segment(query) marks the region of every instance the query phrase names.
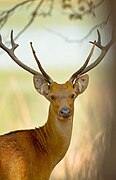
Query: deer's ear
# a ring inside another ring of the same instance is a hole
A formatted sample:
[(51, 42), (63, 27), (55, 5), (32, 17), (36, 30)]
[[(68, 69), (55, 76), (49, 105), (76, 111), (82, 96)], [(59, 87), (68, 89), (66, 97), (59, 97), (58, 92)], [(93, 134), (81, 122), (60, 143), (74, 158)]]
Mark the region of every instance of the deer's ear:
[(88, 85), (89, 80), (89, 76), (86, 74), (84, 75), (83, 75), (77, 78), (74, 84), (74, 88), (77, 95), (78, 95), (84, 92)]
[(34, 86), (37, 91), (42, 95), (48, 99), (49, 91), (49, 86), (46, 80), (43, 75), (39, 74), (38, 75), (34, 75), (33, 78)]

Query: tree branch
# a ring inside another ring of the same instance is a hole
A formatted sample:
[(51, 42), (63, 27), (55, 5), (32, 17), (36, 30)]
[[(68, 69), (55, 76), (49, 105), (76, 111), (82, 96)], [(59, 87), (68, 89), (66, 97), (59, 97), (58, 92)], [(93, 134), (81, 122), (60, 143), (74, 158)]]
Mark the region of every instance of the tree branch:
[(7, 22), (10, 16), (13, 15), (16, 10), (20, 7), (24, 6), (26, 4), (30, 4), (28, 3), (33, 2), (37, 0), (26, 0), (22, 2), (17, 4), (10, 9), (8, 10), (2, 11), (0, 14), (0, 29), (2, 29)]
[[(36, 4), (34, 4), (34, 9), (30, 15), (30, 17), (27, 23), (20, 31), (16, 36), (14, 39), (16, 40), (25, 31), (30, 27), (37, 17), (41, 16), (45, 17), (53, 15), (52, 14), (52, 12), (54, 8), (54, 4), (55, 0), (39, 0), (39, 2), (36, 0), (26, 0), (22, 2), (17, 4), (8, 10), (2, 11), (0, 14), (0, 29), (2, 29), (7, 22), (9, 18), (13, 15), (14, 15), (15, 11), (20, 7), (23, 7), (24, 5), (28, 5), (32, 6), (36, 1)], [(75, 5), (74, 5), (72, 0), (62, 0), (63, 5), (62, 8), (64, 12), (68, 8), (71, 12), (68, 11), (68, 15), (70, 19), (83, 19), (84, 16), (93, 13), (95, 16), (95, 9), (101, 5), (104, 1), (105, 0), (100, 0), (96, 5), (94, 1), (90, 1), (86, 0), (87, 1), (82, 0), (79, 2), (78, 0), (78, 4), (76, 7), (81, 7), (81, 10), (77, 12), (78, 11), (75, 11)], [(100, 27), (101, 28), (103, 28), (107, 23), (109, 19), (109, 13), (106, 19), (106, 20), (96, 25), (82, 38), (78, 40), (73, 40), (69, 39), (64, 35), (58, 32), (55, 32), (55, 31), (48, 28), (45, 28), (48, 30), (64, 39), (65, 41), (74, 43), (78, 43), (82, 42), (87, 38), (88, 38), (91, 33), (96, 29)], [(40, 11), (42, 10), (40, 9), (43, 3), (45, 3), (45, 6), (48, 2), (50, 4), (46, 6), (48, 7), (48, 11), (46, 13), (44, 9), (41, 13)], [(82, 5), (80, 5), (84, 3), (85, 5), (86, 3), (86, 8), (82, 8)], [(68, 7), (65, 3), (68, 2)]]
[(37, 16), (38, 11), (43, 3), (44, 1), (45, 0), (41, 0), (37, 5), (33, 12), (31, 13), (31, 17), (29, 21), (28, 22), (24, 27), (17, 35), (14, 39), (17, 40), (15, 39), (19, 38), (20, 34), (21, 36), (23, 32), (26, 31), (26, 30), (34, 21)]
[(108, 15), (105, 20), (100, 23), (97, 24), (92, 28), (90, 30), (85, 36), (80, 39), (75, 40), (77, 39), (72, 40), (74, 39), (70, 39), (66, 36), (61, 33), (58, 32), (52, 29), (45, 27), (46, 29), (47, 30), (52, 33), (53, 33), (57, 36), (61, 37), (63, 39), (67, 42), (72, 43), (81, 43), (85, 41), (92, 33), (93, 31), (99, 28), (101, 29), (104, 28), (104, 27), (108, 22), (110, 18), (111, 14), (111, 10), (108, 14)]

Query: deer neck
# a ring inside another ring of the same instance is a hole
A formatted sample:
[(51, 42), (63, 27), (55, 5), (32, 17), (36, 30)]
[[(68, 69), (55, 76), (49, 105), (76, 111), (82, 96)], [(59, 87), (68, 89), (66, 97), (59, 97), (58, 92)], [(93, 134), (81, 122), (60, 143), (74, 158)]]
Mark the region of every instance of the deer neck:
[(54, 166), (63, 158), (67, 151), (70, 144), (71, 136), (72, 132), (73, 116), (73, 115), (68, 119), (65, 118), (61, 120), (61, 118), (60, 120), (53, 111), (50, 105), (49, 111), (48, 120), (44, 127), (46, 134), (48, 146), (49, 151), (52, 157), (53, 162), (53, 166)]

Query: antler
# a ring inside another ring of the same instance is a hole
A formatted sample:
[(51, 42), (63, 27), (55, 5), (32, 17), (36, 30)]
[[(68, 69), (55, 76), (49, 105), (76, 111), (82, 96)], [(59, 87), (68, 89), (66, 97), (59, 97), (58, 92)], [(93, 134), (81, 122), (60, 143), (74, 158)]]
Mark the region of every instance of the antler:
[(69, 80), (71, 82), (73, 82), (78, 75), (85, 69), (88, 64), (91, 57), (93, 53), (95, 47), (96, 41), (94, 41), (93, 44), (93, 46), (85, 62), (82, 67), (71, 76)]
[(88, 63), (92, 55), (93, 51), (92, 49), (88, 57), (90, 57), (88, 61), (87, 60), (86, 60), (83, 66), (75, 73), (73, 74), (69, 80), (69, 81), (73, 82), (77, 76), (81, 75), (89, 71), (99, 64), (102, 60), (108, 51), (109, 49), (112, 45), (114, 41), (113, 37), (114, 35), (112, 31), (112, 37), (108, 44), (105, 46), (104, 47), (101, 43), (101, 36), (99, 30), (97, 30), (98, 37), (98, 41), (91, 42), (89, 42), (93, 44), (93, 48), (92, 48), (93, 50), (96, 45), (100, 50), (101, 48), (101, 52), (97, 59), (91, 64), (87, 67), (87, 66), (86, 64), (85, 66), (86, 62), (87, 61)]
[(21, 67), (32, 74), (35, 75), (39, 74), (39, 73), (26, 65), (19, 60), (14, 53), (14, 50), (20, 45), (16, 44), (15, 43), (13, 37), (13, 29), (11, 32), (11, 48), (7, 48), (2, 42), (2, 38), (0, 34), (0, 46), (3, 50), (7, 52), (10, 57)]
[[(19, 45), (14, 42), (13, 35), (13, 29), (11, 32), (11, 48), (7, 48), (2, 42), (2, 38), (0, 34), (0, 46), (3, 50), (7, 52), (10, 57), (21, 67), (27, 71), (34, 75), (41, 75), (40, 73), (29, 67), (23, 63), (18, 59), (14, 53), (14, 51)], [(43, 69), (39, 61), (36, 56), (34, 49), (33, 50), (33, 54), (39, 67), (39, 68), (46, 79), (48, 83), (54, 82), (52, 80)]]
[(40, 62), (36, 55), (36, 53), (33, 47), (32, 42), (30, 42), (30, 44), (32, 51), (33, 54), (38, 66), (40, 70), (44, 76), (46, 78), (47, 82), (51, 84), (53, 81), (51, 78), (45, 71), (42, 67)]
[[(101, 49), (101, 52), (97, 59), (91, 64), (82, 71), (80, 75), (81, 75), (89, 71), (99, 64), (105, 56), (109, 49), (113, 44), (114, 40), (113, 42), (113, 35), (112, 33), (112, 37), (108, 44), (105, 46), (104, 47), (101, 43), (101, 36), (99, 30), (97, 30), (98, 36), (98, 40), (95, 45), (100, 49)], [(92, 43), (93, 45), (93, 42), (89, 42)]]

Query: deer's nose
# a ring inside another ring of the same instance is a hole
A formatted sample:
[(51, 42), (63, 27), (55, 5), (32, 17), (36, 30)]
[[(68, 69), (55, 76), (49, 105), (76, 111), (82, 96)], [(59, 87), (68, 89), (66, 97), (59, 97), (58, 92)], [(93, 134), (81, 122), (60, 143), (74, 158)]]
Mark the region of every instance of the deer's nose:
[(68, 118), (71, 114), (71, 109), (66, 107), (65, 108), (61, 108), (60, 112), (60, 116), (64, 118)]

